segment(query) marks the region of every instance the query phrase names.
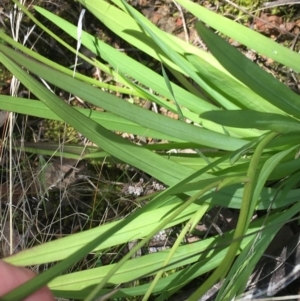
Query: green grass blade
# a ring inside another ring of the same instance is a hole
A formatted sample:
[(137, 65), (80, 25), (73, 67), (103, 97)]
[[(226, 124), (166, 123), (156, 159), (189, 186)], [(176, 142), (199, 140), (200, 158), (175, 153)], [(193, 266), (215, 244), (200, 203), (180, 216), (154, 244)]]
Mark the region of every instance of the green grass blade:
[(259, 129), (264, 130), (274, 131), (280, 133), (296, 133), (300, 131), (300, 122), (292, 117), (271, 113), (259, 112), (251, 110), (232, 110), (230, 111), (217, 111), (205, 112), (201, 114), (201, 117), (206, 118), (213, 121), (226, 126), (236, 127), (255, 128)]
[[(225, 74), (224, 74), (199, 57), (194, 55), (187, 54), (186, 57), (195, 67), (200, 73), (209, 83), (212, 86), (217, 90), (221, 90), (226, 96), (229, 104), (222, 104), (227, 110), (238, 109), (237, 108), (251, 109), (264, 112), (271, 112), (283, 114), (284, 112), (264, 99), (265, 95), (263, 93), (259, 94), (260, 90), (255, 90), (253, 86), (248, 85), (248, 82), (242, 80), (247, 74), (247, 68), (244, 68), (242, 64), (237, 65), (241, 68), (242, 66), (243, 78), (233, 72), (232, 75), (239, 79), (239, 82)], [(231, 72), (237, 61), (236, 56), (224, 50), (220, 47), (222, 50), (222, 55), (228, 55), (231, 59), (230, 63), (231, 69), (227, 69)], [(215, 46), (211, 46), (211, 44), (207, 43), (210, 48), (216, 48)], [(225, 43), (222, 38), (218, 38)], [(208, 39), (203, 38), (205, 42)], [(277, 82), (275, 78), (272, 79)], [(212, 53), (216, 53), (213, 50)], [(260, 67), (254, 65), (258, 68)], [(258, 74), (256, 78), (258, 78)]]
[[(134, 18), (138, 21), (140, 25), (147, 34), (151, 37), (153, 41), (155, 41), (162, 51), (178, 66), (205, 91), (209, 95), (217, 102), (222, 105), (223, 102), (227, 104), (227, 100), (223, 93), (221, 93), (213, 88), (195, 72), (192, 64), (182, 56), (178, 53), (170, 46), (171, 44), (170, 40), (167, 39), (167, 37), (163, 37), (160, 30), (154, 27), (148, 26), (146, 25), (151, 22), (143, 20), (143, 16), (123, 1), (123, 3), (126, 7), (126, 8)], [(135, 35), (135, 33), (130, 30), (128, 31)]]
[[(80, 132), (92, 141), (98, 145), (110, 154), (127, 163), (145, 171), (164, 182), (165, 181), (170, 181), (175, 183), (180, 179), (183, 174), (187, 175), (190, 173), (190, 169), (180, 166), (157, 155), (146, 149), (141, 148), (118, 136), (112, 133), (71, 107), (66, 104), (58, 97), (53, 94), (14, 63), (1, 54), (0, 59), (3, 64), (14, 74), (19, 78), (21, 82), (62, 119)], [(176, 179), (175, 172), (178, 176), (177, 180)]]
[(279, 152), (278, 152), (274, 155), (269, 157), (268, 160), (266, 160), (261, 169), (254, 192), (253, 197), (253, 202), (257, 204), (257, 200), (259, 199), (259, 195), (260, 195), (263, 188), (268, 179), (269, 179), (270, 175), (273, 171), (285, 157), (291, 153), (294, 154), (297, 149), (299, 149), (299, 145), (296, 145), (286, 150)]
[(209, 10), (200, 5), (189, 0), (177, 0), (181, 5), (202, 21), (207, 24), (251, 49), (255, 50), (259, 53), (264, 55), (291, 68), (300, 73), (300, 55), (262, 35), (249, 28), (248, 28)]
[[(203, 274), (215, 268), (221, 261), (227, 250), (223, 248), (228, 245), (232, 239), (232, 231), (224, 233), (224, 237), (212, 237), (199, 242), (187, 245), (183, 245), (178, 248), (166, 269), (174, 269), (183, 265), (188, 265), (188, 267), (160, 280), (153, 293), (163, 293), (181, 286), (189, 282), (194, 278)], [(51, 289), (57, 292), (57, 295), (68, 298), (75, 298), (81, 296), (83, 299), (91, 290), (107, 273), (111, 269), (110, 265), (70, 274), (63, 275), (52, 281), (49, 285)], [(146, 275), (154, 275), (162, 265), (169, 251), (164, 251), (129, 260), (115, 274), (110, 280), (112, 285), (117, 285), (120, 283), (127, 283)], [(261, 223), (259, 220), (252, 223), (246, 235), (259, 231)], [(135, 291), (135, 295), (144, 295), (150, 285), (139, 285)], [(253, 236), (245, 236), (241, 244), (241, 250), (251, 241)], [(211, 262), (210, 257), (213, 253), (216, 256), (215, 261)], [(222, 246), (222, 248), (211, 248), (212, 244), (215, 246)], [(272, 221), (275, 217), (271, 217), (268, 221)], [(167, 285), (162, 285), (166, 279)], [(105, 289), (102, 293), (107, 292)]]
[[(115, 78), (121, 78), (124, 83), (132, 87), (132, 92), (125, 88), (126, 91), (120, 90), (121, 93), (129, 93), (150, 99), (167, 108), (176, 112), (176, 107), (163, 99), (152, 95), (142, 96), (146, 93), (139, 87), (126, 80), (124, 76), (118, 76), (120, 72), (136, 79), (145, 85), (150, 87), (155, 91), (169, 98), (171, 97), (170, 93), (163, 83), (162, 77), (151, 70), (132, 59), (122, 54), (117, 50), (88, 34), (83, 32), (81, 37), (83, 44), (95, 54), (99, 54), (113, 66), (119, 73), (117, 74), (111, 71)], [(206, 128), (218, 132), (223, 133), (223, 128), (213, 123), (206, 120), (200, 120), (197, 114), (206, 110), (215, 109), (215, 107), (207, 102), (172, 83), (171, 86), (176, 96), (177, 102), (188, 109), (183, 111), (186, 118), (203, 125)], [(58, 25), (70, 35), (75, 38), (77, 37), (76, 27), (55, 15), (37, 7), (37, 10), (50, 20), (54, 22)], [(15, 47), (35, 58), (69, 75), (71, 70), (66, 70), (56, 64), (49, 62), (44, 58), (35, 53), (30, 53), (29, 50), (0, 33), (0, 36)], [(257, 131), (251, 130), (227, 129), (234, 137), (249, 137), (257, 135)], [(99, 86), (99, 82), (80, 75), (76, 73), (76, 78), (86, 81), (96, 86)], [(108, 73), (107, 67), (99, 66), (97, 60), (93, 64)], [(53, 38), (57, 39), (58, 42), (65, 44), (57, 37), (50, 33)], [(29, 16), (43, 28), (43, 26), (38, 22), (28, 12)], [(117, 88), (112, 86), (107, 89)], [(208, 54), (204, 52), (204, 58)], [(196, 52), (200, 49), (195, 48)]]
[(91, 103), (107, 110), (115, 114), (152, 129), (178, 138), (184, 140), (192, 141), (201, 145), (206, 145), (213, 148), (222, 148), (225, 150), (232, 150), (240, 147), (246, 143), (240, 139), (222, 135), (217, 133), (213, 133), (205, 129), (191, 125), (181, 121), (172, 119), (162, 115), (146, 110), (142, 108), (123, 101), (114, 96), (104, 92), (78, 80), (57, 71), (48, 66), (46, 66), (26, 57), (18, 52), (13, 52), (7, 47), (0, 45), (0, 49), (5, 55), (9, 57), (37, 75), (69, 92), (74, 94)]
[[(123, 54), (109, 45), (105, 44), (104, 42), (85, 32), (82, 32), (82, 44), (92, 51), (94, 54), (99, 55), (118, 71), (131, 77), (139, 80), (139, 82), (146, 86), (151, 88), (158, 93), (170, 99), (173, 97), (164, 83), (162, 76), (161, 76), (155, 72), (131, 58)], [(172, 89), (177, 98), (178, 102), (192, 111), (199, 113), (203, 110), (209, 110), (216, 109), (215, 106), (188, 92), (171, 82)], [(56, 24), (63, 30), (75, 39), (77, 38), (76, 33), (76, 26), (40, 7), (35, 7), (36, 10), (45, 17)], [(102, 15), (103, 11), (98, 4), (96, 10), (100, 9)], [(110, 9), (114, 10), (115, 8), (110, 5)], [(82, 4), (84, 5), (88, 5), (88, 1)], [(119, 14), (117, 19), (119, 20)]]
[(203, 216), (209, 207), (209, 205), (207, 204), (203, 204), (187, 224), (186, 224), (177, 237), (175, 242), (169, 252), (164, 262), (163, 262), (161, 270), (156, 274), (152, 282), (149, 287), (149, 288), (143, 297), (142, 301), (145, 301), (149, 299), (149, 298), (159, 281), (165, 271), (168, 270), (167, 266), (175, 255), (175, 253), (178, 249), (179, 245), (183, 242), (184, 238), (191, 229), (192, 222), (197, 216), (197, 224), (199, 221)]
[(219, 280), (223, 280), (230, 269), (232, 262), (233, 264), (234, 259), (238, 252), (240, 245), (239, 239), (244, 236), (249, 226), (251, 218), (253, 214), (253, 209), (254, 207), (252, 198), (253, 192), (255, 188), (255, 183), (257, 168), (259, 161), (264, 149), (268, 143), (277, 137), (279, 133), (269, 133), (260, 141), (256, 148), (248, 168), (247, 175), (250, 179), (244, 186), (245, 186), (242, 203), (237, 225), (234, 234), (233, 240), (223, 261), (218, 267), (198, 289), (193, 293), (189, 299), (190, 301), (194, 301), (203, 296), (206, 291)]
[[(250, 269), (248, 261), (247, 266), (243, 265), (234, 264), (229, 273), (227, 278), (224, 283), (223, 288), (219, 291), (219, 296), (223, 296), (219, 300), (231, 300), (234, 295), (238, 295), (244, 292), (248, 277), (241, 277), (241, 275), (247, 274), (250, 276), (252, 270)], [(276, 233), (280, 228), (282, 224), (276, 224), (278, 225), (272, 226), (271, 231), (267, 227), (266, 232), (268, 232), (268, 239), (266, 239), (266, 233), (262, 232), (262, 237), (256, 238), (255, 243), (248, 246), (242, 253), (239, 258), (239, 262), (245, 262), (246, 258), (252, 261), (251, 267), (254, 268), (256, 263), (260, 258), (263, 252), (267, 247)], [(252, 208), (248, 211), (253, 211), (255, 206), (257, 203), (258, 196), (259, 196), (264, 185), (272, 171), (279, 163), (279, 162), (291, 152), (300, 147), (297, 145), (289, 149), (278, 153), (277, 153), (271, 157), (266, 161), (261, 169), (258, 177), (253, 195)], [(259, 245), (261, 249), (257, 250), (257, 245)], [(231, 277), (234, 273), (236, 278)], [(264, 241), (263, 243), (259, 243), (259, 241)], [(223, 294), (227, 295), (225, 299)], [(245, 282), (242, 285), (241, 282)], [(236, 285), (239, 283), (241, 285)]]
[(183, 115), (180, 107), (176, 99), (175, 95), (173, 91), (172, 86), (166, 73), (163, 65), (161, 65), (162, 69), (163, 76), (168, 89), (172, 96), (172, 100), (175, 102), (178, 116), (181, 121), (184, 121), (184, 115)]
[[(300, 118), (299, 96), (283, 83), (279, 81), (273, 76), (265, 71), (259, 66), (247, 58), (239, 51), (229, 44), (223, 39), (209, 30), (200, 21), (196, 25), (197, 30), (213, 54), (228, 71), (260, 96), (285, 112)], [(253, 98), (253, 104), (259, 106), (260, 101)], [(271, 112), (277, 113), (272, 110)]]
[[(151, 137), (164, 140), (173, 141), (184, 142), (181, 140), (161, 133), (142, 126), (132, 122), (120, 116), (107, 112), (101, 112), (89, 109), (79, 108), (74, 108), (84, 115), (90, 118), (107, 129), (114, 131), (118, 131), (130, 133), (135, 134), (141, 136)], [(45, 104), (40, 101), (32, 99), (27, 99), (15, 97), (13, 98), (9, 96), (4, 95), (0, 95), (0, 109), (2, 110), (11, 111), (22, 114), (59, 121), (63, 121), (60, 117), (48, 108)]]

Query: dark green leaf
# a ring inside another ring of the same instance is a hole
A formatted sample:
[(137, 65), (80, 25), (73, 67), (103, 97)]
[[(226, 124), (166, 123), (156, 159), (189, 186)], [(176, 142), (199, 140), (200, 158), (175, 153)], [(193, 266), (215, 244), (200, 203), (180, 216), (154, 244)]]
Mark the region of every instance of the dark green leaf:
[(232, 110), (230, 111), (215, 111), (205, 112), (200, 115), (201, 117), (215, 122), (226, 126), (242, 128), (254, 128), (262, 130), (267, 130), (274, 131), (282, 133), (300, 132), (300, 122), (297, 120), (290, 117), (278, 114), (270, 113), (259, 112), (251, 110)]

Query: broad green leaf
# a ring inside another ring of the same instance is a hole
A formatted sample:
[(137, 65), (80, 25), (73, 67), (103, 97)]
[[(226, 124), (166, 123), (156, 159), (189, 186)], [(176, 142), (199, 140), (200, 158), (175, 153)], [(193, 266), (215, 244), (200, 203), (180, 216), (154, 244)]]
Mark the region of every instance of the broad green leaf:
[[(52, 93), (36, 80), (29, 75), (17, 65), (8, 59), (1, 53), (0, 60), (7, 68), (19, 78), (22, 83), (62, 119), (110, 154), (125, 162), (138, 168), (144, 170), (158, 179), (160, 178), (163, 182), (172, 180), (176, 183), (175, 173), (179, 176), (177, 182), (185, 172), (187, 176), (190, 172), (190, 169), (180, 166), (157, 155), (146, 149), (139, 147), (115, 134), (112, 133), (68, 105), (61, 99)], [(48, 68), (45, 71), (51, 74), (52, 69)], [(0, 46), (2, 51), (4, 46)], [(34, 60), (30, 62), (34, 65)], [(23, 58), (24, 62), (26, 59), (24, 56)], [(178, 168), (181, 170), (174, 171)], [(71, 78), (71, 82), (75, 79)], [(169, 176), (166, 175), (170, 172)]]
[[(284, 114), (284, 112), (268, 102), (264, 99), (265, 95), (262, 93), (258, 94), (261, 90), (255, 90), (247, 81), (243, 81), (246, 86), (238, 82), (225, 74), (223, 74), (218, 70), (199, 57), (187, 54), (186, 56), (189, 61), (192, 62), (195, 67), (200, 73), (200, 75), (207, 79), (209, 85), (225, 94), (228, 104), (223, 106), (228, 110), (232, 110), (237, 108), (233, 104), (243, 109), (252, 109), (257, 111), (278, 113), (280, 114)], [(231, 58), (229, 71), (231, 72), (235, 63), (240, 69), (245, 77), (248, 73), (247, 69), (239, 62), (238, 62), (236, 53), (231, 54), (229, 50), (225, 50), (220, 47), (222, 52), (225, 55)], [(260, 77), (256, 75), (256, 82), (265, 88), (265, 86), (261, 80), (257, 81)], [(243, 78), (233, 72), (232, 72), (241, 82)], [(275, 78), (271, 76), (272, 80), (277, 84), (279, 83)], [(210, 46), (206, 39), (202, 37), (210, 47), (215, 49), (215, 46)], [(264, 74), (266, 73), (256, 65), (255, 66)], [(236, 50), (241, 56), (247, 60), (241, 53)], [(216, 36), (212, 32), (208, 35)], [(284, 84), (285, 89), (290, 90), (285, 86)], [(219, 38), (224, 43), (223, 39)], [(258, 92), (256, 94), (252, 91)], [(265, 91), (269, 91), (266, 88)], [(268, 93), (267, 96), (271, 96)]]
[[(115, 96), (109, 94), (78, 80), (59, 72), (50, 67), (37, 62), (29, 58), (2, 45), (0, 45), (0, 50), (13, 60), (17, 62), (22, 66), (27, 68), (35, 74), (65, 90), (76, 95), (85, 100), (95, 105), (131, 121), (160, 132), (165, 132), (172, 136), (176, 137), (183, 140), (192, 141), (201, 145), (206, 145), (213, 148), (222, 148), (225, 150), (233, 150), (245, 144), (243, 140), (214, 133), (205, 129), (191, 125), (181, 121), (172, 119), (167, 117), (142, 108), (121, 100)], [(69, 120), (66, 117), (65, 121)], [(54, 112), (58, 115), (58, 112)]]
[(293, 152), (293, 154), (296, 149), (299, 149), (299, 144), (298, 144), (284, 151), (278, 152), (272, 156), (271, 156), (266, 160), (261, 169), (258, 177), (256, 186), (253, 195), (253, 203), (257, 204), (257, 200), (258, 200), (262, 190), (270, 175), (273, 171), (285, 157), (289, 154)]
[[(79, 2), (84, 6), (104, 24), (124, 40), (158, 60), (163, 62), (167, 65), (176, 70), (180, 70), (177, 65), (170, 61), (159, 49), (154, 41), (150, 38), (148, 34), (144, 32), (138, 24), (127, 12), (122, 10), (106, 1), (102, 0), (80, 0)], [(226, 72), (214, 58), (208, 53), (198, 48), (193, 46), (178, 38), (170, 34), (161, 31), (161, 37), (167, 41), (171, 40), (169, 46), (182, 55), (186, 52), (195, 54), (200, 56), (208, 61), (213, 65), (225, 72)], [(148, 19), (142, 16), (143, 23), (147, 23), (148, 26), (155, 27)], [(122, 2), (118, 0), (112, 1), (118, 6), (124, 8)]]
[[(148, 68), (126, 56), (125, 56), (115, 49), (99, 40), (83, 31), (81, 38), (84, 45), (96, 54), (102, 56), (105, 60), (109, 61), (111, 65), (115, 67), (116, 72), (121, 72), (136, 79), (147, 86), (152, 87), (157, 92), (168, 97), (171, 95), (162, 82), (162, 77), (152, 71)], [(176, 85), (172, 84), (176, 98), (181, 105), (185, 106), (189, 110), (184, 110), (185, 117), (197, 123), (202, 124), (205, 128), (222, 133), (223, 129), (214, 123), (207, 121), (200, 120), (195, 113), (199, 113), (205, 110), (209, 110), (208, 106), (212, 105), (198, 97), (184, 90)], [(132, 90), (111, 86), (106, 88), (125, 93), (129, 93), (143, 97), (146, 91), (136, 85), (125, 80), (125, 77), (108, 69), (105, 65), (101, 64), (95, 60), (93, 64), (106, 72), (112, 73), (115, 79), (119, 79), (132, 87)], [(75, 26), (41, 8), (36, 9), (50, 20), (54, 22), (69, 34), (77, 39), (77, 30)], [(253, 130), (237, 129), (227, 129), (233, 136), (244, 137), (254, 136), (259, 133)], [(175, 112), (177, 108), (169, 102), (152, 94), (147, 93), (146, 98), (150, 99)], [(59, 38), (57, 37), (41, 24), (29, 13), (25, 10), (29, 17), (44, 30), (70, 50), (76, 51)], [(79, 74), (75, 74), (75, 77), (91, 83), (96, 86), (101, 86), (98, 81), (85, 77)], [(16, 43), (4, 35), (3, 38), (8, 42), (26, 53), (30, 52), (21, 45)], [(45, 63), (48, 61), (35, 53), (30, 53), (31, 56)], [(66, 70), (54, 63), (49, 62), (50, 65), (66, 73), (71, 70)], [(191, 45), (185, 44), (188, 48)], [(197, 48), (194, 49), (198, 52)]]
[[(247, 280), (251, 273), (254, 267), (256, 262), (261, 258), (262, 253), (267, 247), (281, 226), (281, 224), (277, 224), (270, 229), (267, 229), (260, 234), (263, 237), (258, 237), (241, 254), (238, 259), (239, 264), (234, 264), (229, 273), (229, 275), (235, 274), (236, 279), (231, 276), (226, 279), (222, 289), (219, 292), (217, 300), (225, 300), (224, 297), (226, 291), (230, 301), (233, 295), (240, 294), (243, 292), (247, 282)], [(271, 172), (285, 156), (299, 147), (298, 145), (287, 150), (277, 153), (269, 158), (264, 164), (261, 169), (257, 178), (254, 193), (253, 192), (252, 208), (248, 210), (253, 210), (255, 205), (257, 204), (257, 200), (260, 193)], [(239, 277), (247, 272), (248, 277)], [(240, 264), (247, 259), (247, 265)], [(256, 245), (260, 245), (259, 251), (256, 249)], [(251, 268), (250, 270), (249, 263), (249, 261), (252, 260)], [(269, 234), (267, 239), (265, 235), (266, 235), (265, 231)], [(259, 243), (259, 241), (263, 241), (263, 243)], [(240, 286), (237, 285), (238, 282)], [(252, 251), (255, 249), (255, 252)]]
[[(190, 265), (200, 260), (196, 274), (200, 275), (214, 268), (216, 264), (218, 264), (224, 255), (224, 251), (222, 248), (216, 249), (209, 247), (213, 244), (215, 246), (219, 244), (225, 245), (229, 243), (233, 233), (226, 233), (223, 237), (215, 238), (217, 237), (210, 238), (203, 241), (185, 246), (178, 247), (166, 270), (168, 270), (180, 267), (184, 265)], [(116, 272), (110, 280), (110, 285), (117, 285), (121, 283), (133, 281), (135, 279), (147, 275), (153, 275), (160, 269), (170, 250), (166, 250), (127, 261), (121, 269)], [(86, 291), (91, 289), (90, 286), (95, 286), (111, 269), (113, 265), (109, 265), (80, 272), (76, 272), (68, 275), (64, 275), (52, 281), (49, 285), (50, 288), (56, 291), (62, 290), (66, 294), (63, 296), (70, 297), (74, 294), (74, 290), (78, 293)], [(215, 253), (216, 258), (213, 264), (210, 263), (209, 259), (212, 253)], [(250, 235), (244, 239), (243, 244), (245, 244), (252, 239)], [(249, 232), (257, 231), (257, 228), (252, 228)], [(142, 294), (146, 291), (138, 293)], [(170, 284), (171, 287), (175, 285)]]
[[(148, 129), (142, 126), (132, 122), (120, 116), (107, 112), (102, 112), (94, 110), (88, 109), (78, 108), (74, 108), (84, 115), (90, 118), (107, 129), (114, 131), (118, 131), (122, 132), (135, 134), (140, 136), (151, 137), (164, 140), (182, 142), (182, 140)], [(13, 98), (9, 96), (4, 95), (0, 95), (0, 109), (2, 110), (13, 111), (17, 113), (43, 118), (60, 121), (64, 121), (60, 117), (48, 108), (45, 104), (40, 101), (31, 99), (27, 99), (15, 97)]]
[[(95, 54), (100, 56), (114, 67), (116, 71), (136, 79), (147, 87), (151, 88), (158, 93), (171, 99), (172, 95), (165, 84), (163, 77), (135, 60), (123, 54), (109, 45), (91, 35), (86, 32), (82, 32), (81, 39), (82, 44), (92, 51)], [(203, 110), (216, 109), (215, 106), (188, 92), (171, 82), (172, 89), (177, 99), (180, 104), (197, 113)], [(62, 29), (75, 39), (77, 39), (77, 29), (74, 25), (44, 9), (39, 7), (34, 7), (38, 12)], [(109, 9), (113, 10), (117, 8), (110, 5)], [(103, 13), (102, 9), (100, 13)]]
[(253, 110), (233, 110), (229, 111), (217, 111), (205, 112), (201, 114), (201, 117), (206, 118), (213, 121), (226, 126), (236, 127), (251, 128), (274, 131), (280, 133), (298, 133), (300, 130), (300, 121), (296, 120), (291, 117), (273, 113), (258, 112)]
[[(123, 4), (127, 7), (126, 8), (130, 13), (139, 23), (142, 28), (156, 43), (164, 53), (192, 79), (209, 95), (217, 102), (221, 105), (228, 102), (225, 96), (222, 92), (215, 89), (211, 86), (194, 71), (194, 66), (187, 60), (181, 55), (175, 51), (171, 45), (171, 41), (167, 37), (163, 37), (160, 30), (158, 28), (151, 26), (151, 22), (143, 20), (143, 16), (132, 8), (132, 7), (128, 5), (124, 2)], [(136, 33), (132, 32), (133, 36)]]
[[(224, 39), (213, 33), (200, 22), (197, 22), (196, 28), (210, 50), (219, 61), (231, 74), (237, 78), (253, 91), (273, 105), (279, 108), (288, 114), (293, 115), (299, 118), (300, 116), (300, 105), (299, 107), (300, 100), (299, 96), (288, 87), (275, 78), (274, 76), (266, 72), (259, 66), (247, 58), (239, 51), (235, 48), (227, 43)], [(250, 108), (259, 111), (261, 99), (257, 99), (252, 96), (252, 102), (254, 107)], [(281, 113), (271, 105), (268, 112)], [(247, 99), (242, 98), (241, 102), (251, 102), (251, 98)]]
[(192, 301), (194, 301), (203, 296), (208, 289), (218, 281), (223, 280), (226, 276), (232, 265), (237, 254), (238, 254), (241, 242), (237, 239), (245, 235), (250, 224), (256, 202), (254, 203), (252, 198), (255, 187), (255, 181), (257, 178), (257, 170), (260, 158), (263, 153), (263, 151), (270, 141), (274, 140), (278, 135), (278, 133), (272, 133), (272, 132), (265, 135), (261, 141), (257, 145), (254, 152), (249, 165), (247, 172), (247, 177), (250, 179), (245, 183), (244, 188), (243, 198), (240, 210), (239, 215), (238, 221), (234, 233), (233, 240), (229, 247), (225, 257), (220, 264), (214, 271), (194, 293), (188, 298)]
[(300, 72), (300, 55), (295, 52), (256, 32), (255, 31), (218, 14), (200, 5), (189, 0), (178, 0), (177, 2), (199, 19), (205, 23), (226, 35), (232, 38), (251, 49), (257, 50), (257, 52), (275, 60), (289, 67), (298, 72)]
[[(206, 239), (202, 241), (187, 245), (180, 246), (177, 250), (168, 267), (170, 269), (189, 264), (189, 267), (175, 273), (176, 277), (171, 274), (166, 280), (170, 291), (176, 287), (187, 283), (195, 277), (199, 276), (215, 268), (221, 261), (225, 254), (226, 249), (220, 248), (214, 248), (220, 244), (225, 247), (230, 241), (232, 237), (232, 232), (224, 233), (224, 237), (214, 237)], [(94, 286), (106, 275), (112, 266), (105, 266), (84, 271), (77, 272), (70, 274), (63, 275), (52, 281), (49, 285), (52, 290), (61, 296), (71, 298), (76, 294), (83, 297), (87, 295)], [(134, 259), (128, 261), (110, 280), (112, 284), (116, 285), (120, 283), (128, 282), (146, 275), (155, 274), (162, 264), (168, 254), (168, 250), (144, 256)], [(260, 228), (261, 221), (255, 221), (248, 230), (247, 235), (257, 232)], [(141, 285), (136, 288), (135, 295), (143, 295), (148, 288), (148, 285)], [(167, 289), (161, 286), (161, 282), (166, 278), (162, 278), (153, 292), (161, 292)], [(242, 244), (242, 249), (251, 241), (253, 235), (244, 237)], [(269, 218), (266, 223), (277, 223), (278, 214)], [(211, 261), (211, 254), (215, 254), (215, 260)], [(127, 290), (122, 289), (120, 294), (125, 293)]]
[[(16, 42), (6, 35), (0, 32), (0, 38), (5, 40), (9, 44), (18, 49), (22, 52), (27, 54), (33, 58), (62, 72), (94, 86), (121, 93), (137, 96), (151, 100), (171, 111), (176, 112), (176, 106), (165, 99), (162, 98), (150, 93), (143, 88), (131, 82), (127, 79), (123, 78), (109, 68), (101, 68), (99, 65), (99, 61), (94, 61), (95, 65), (102, 70), (109, 73), (109, 76), (113, 76), (115, 80), (121, 79), (124, 83), (130, 85), (131, 89), (121, 87), (103, 83), (102, 82), (91, 78), (78, 73), (76, 72), (74, 76), (72, 71), (47, 59)], [(125, 55), (121, 54), (115, 49), (101, 41), (97, 40), (97, 47), (95, 47), (94, 37), (84, 32), (82, 34), (82, 38), (86, 43), (87, 47), (91, 48), (96, 55), (99, 51), (98, 47), (101, 45), (101, 53), (106, 51), (111, 57), (113, 61), (118, 60), (116, 67), (116, 71), (120, 70), (134, 79), (136, 75), (140, 82), (153, 89), (163, 95), (166, 91), (165, 86), (160, 84), (162, 79), (159, 75), (148, 68)], [(201, 111), (205, 109), (213, 108), (214, 106), (202, 101), (201, 99), (172, 83), (173, 88), (176, 92), (177, 97), (189, 110), (184, 110), (185, 117), (199, 124), (201, 121), (197, 114)], [(71, 25), (72, 32), (68, 34), (76, 33), (76, 27), (63, 20), (62, 29), (67, 29)], [(220, 131), (215, 123), (211, 125), (211, 122), (207, 122), (204, 126), (208, 128), (212, 127), (216, 131)], [(53, 14), (52, 19), (58, 18), (57, 23), (60, 24), (60, 18)], [(190, 109), (198, 113), (193, 113)], [(84, 39), (84, 37), (88, 37), (88, 39)]]

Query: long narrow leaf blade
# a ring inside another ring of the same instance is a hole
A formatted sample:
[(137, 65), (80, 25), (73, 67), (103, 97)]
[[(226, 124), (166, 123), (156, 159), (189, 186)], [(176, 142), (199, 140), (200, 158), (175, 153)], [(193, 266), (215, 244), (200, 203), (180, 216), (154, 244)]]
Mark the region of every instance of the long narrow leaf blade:
[(281, 133), (291, 133), (300, 131), (300, 122), (288, 116), (284, 116), (279, 114), (260, 112), (255, 111), (251, 110), (233, 110), (229, 111), (215, 111), (205, 112), (200, 115), (203, 117), (216, 122), (225, 126), (238, 127), (251, 128), (255, 128), (263, 130), (269, 130)]
[(123, 101), (114, 96), (104, 92), (89, 85), (53, 69), (49, 66), (44, 65), (29, 58), (2, 45), (0, 45), (0, 49), (5, 55), (9, 57), (37, 75), (69, 92), (74, 94), (95, 105), (103, 108), (122, 117), (152, 129), (178, 138), (214, 148), (221, 148), (225, 150), (234, 150), (244, 145), (246, 142), (240, 139), (223, 135), (218, 133), (214, 133), (205, 129), (191, 125), (181, 121), (172, 119), (162, 115), (150, 111)]
[[(266, 72), (260, 67), (247, 58), (240, 52), (232, 46), (227, 43), (224, 39), (213, 33), (200, 22), (197, 22), (196, 27), (199, 33), (209, 48), (210, 50), (219, 61), (231, 74), (237, 78), (252, 90), (275, 106), (287, 113), (300, 118), (300, 109), (299, 104), (300, 100), (299, 95), (295, 94), (292, 90), (272, 76), (272, 75)], [(253, 100), (254, 104), (256, 101), (254, 98)]]
[(257, 51), (257, 52), (275, 60), (289, 67), (298, 72), (300, 72), (300, 55), (260, 34), (251, 29), (211, 11), (212, 10), (207, 9), (200, 5), (189, 0), (178, 0), (177, 2), (181, 4), (185, 8), (202, 21), (219, 31), (246, 46)]
[(190, 169), (165, 159), (156, 154), (146, 149), (139, 147), (115, 134), (112, 133), (68, 105), (61, 99), (52, 93), (12, 61), (11, 61), (0, 52), (0, 60), (12, 73), (16, 75), (23, 84), (31, 91), (47, 106), (59, 116), (63, 120), (72, 126), (100, 147), (112, 155), (129, 164), (147, 172), (156, 178), (163, 181), (176, 183), (183, 175), (187, 176), (190, 172)]

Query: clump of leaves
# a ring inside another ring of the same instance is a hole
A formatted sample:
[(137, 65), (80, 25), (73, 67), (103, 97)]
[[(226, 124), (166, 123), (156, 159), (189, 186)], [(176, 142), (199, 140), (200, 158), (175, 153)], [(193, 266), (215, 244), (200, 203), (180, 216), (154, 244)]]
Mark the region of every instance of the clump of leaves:
[[(6, 295), (4, 301), (21, 299), (50, 281), (49, 286), (56, 296), (89, 300), (105, 295), (123, 298), (142, 295), (145, 301), (153, 293), (161, 300), (166, 299), (198, 276), (213, 270), (211, 275), (191, 296), (189, 300), (197, 300), (216, 282), (226, 278), (216, 300), (230, 300), (244, 291), (249, 277), (255, 265), (282, 225), (300, 211), (298, 182), (299, 162), (294, 158), (299, 148), (297, 141), (300, 129), (300, 108), (298, 95), (249, 60), (206, 27), (205, 23), (245, 45), (299, 72), (299, 55), (259, 34), (188, 0), (176, 1), (200, 20), (195, 26), (211, 52), (207, 53), (160, 30), (139, 13), (123, 1), (114, 0), (114, 6), (103, 0), (85, 0), (80, 2), (104, 24), (123, 39), (161, 62), (163, 72), (157, 73), (73, 25), (43, 9), (35, 7), (36, 11), (46, 17), (95, 54), (105, 60), (107, 64), (78, 55), (102, 71), (111, 75), (115, 84), (108, 85), (73, 72), (43, 57), (0, 33), (0, 37), (12, 47), (0, 45), (0, 60), (38, 99), (25, 99), (0, 95), (0, 108), (12, 111), (66, 122), (98, 146), (98, 150), (84, 151), (76, 156), (80, 159), (105, 155), (119, 160), (146, 172), (169, 187), (149, 198), (149, 202), (126, 218), (80, 233), (39, 245), (7, 258), (6, 261), (19, 265), (33, 265), (53, 262), (57, 264), (20, 288)], [(206, 212), (215, 206), (219, 206), (241, 210), (236, 229), (189, 244), (181, 244), (185, 235), (194, 229)], [(139, 241), (118, 263), (69, 274), (59, 275), (84, 256), (134, 240)], [(184, 223), (183, 227), (174, 244), (170, 249), (136, 258), (130, 258), (160, 230)], [(120, 91), (124, 94), (143, 98), (164, 107), (181, 117), (177, 120), (150, 111), (112, 95), (108, 91)], [(79, 97), (94, 107), (102, 107), (102, 111), (71, 107), (42, 84), (36, 77)], [(111, 130), (116, 130), (166, 140), (166, 144), (137, 145), (115, 134)], [(163, 153), (174, 148), (179, 149), (194, 148), (198, 156), (184, 154), (180, 157)], [(113, 289), (111, 288), (150, 276), (155, 277), (151, 283)], [(41, 24), (22, 7), (34, 22), (60, 43), (77, 54), (77, 50), (70, 47)], [(252, 221), (254, 210), (267, 210), (268, 214)], [(170, 82), (165, 71), (165, 67), (175, 76), (180, 85)], [(270, 179), (281, 183), (271, 188), (264, 186)], [(187, 77), (194, 81), (195, 85), (186, 80)]]

